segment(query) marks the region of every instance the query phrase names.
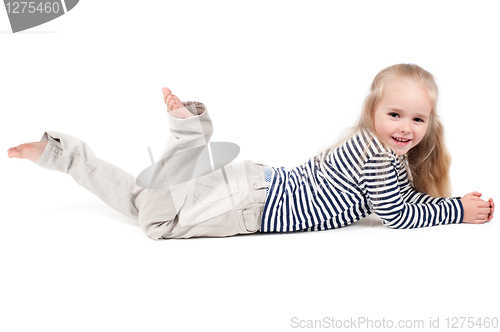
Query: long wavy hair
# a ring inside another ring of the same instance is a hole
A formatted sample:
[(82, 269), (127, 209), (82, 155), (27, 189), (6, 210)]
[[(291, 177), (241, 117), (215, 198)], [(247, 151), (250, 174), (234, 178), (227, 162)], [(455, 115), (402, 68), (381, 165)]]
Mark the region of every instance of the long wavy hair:
[[(423, 87), (427, 91), (432, 107), (429, 119), (427, 131), (422, 140), (414, 147), (407, 152), (406, 165), (410, 182), (416, 190), (434, 197), (451, 197), (451, 186), (449, 178), (449, 170), (451, 163), (451, 158), (444, 141), (444, 129), (440, 118), (436, 112), (436, 108), (438, 96), (438, 88), (432, 74), (415, 64), (396, 64), (380, 71), (375, 77), (371, 85), (370, 92), (363, 102), (362, 113), (357, 125), (353, 128), (348, 137), (350, 137), (361, 129), (368, 129), (376, 135), (374, 120), (375, 111), (382, 99), (384, 89), (391, 81), (400, 80)], [(323, 160), (328, 152), (342, 143), (338, 143), (321, 154)], [(381, 143), (383, 141), (378, 137)]]

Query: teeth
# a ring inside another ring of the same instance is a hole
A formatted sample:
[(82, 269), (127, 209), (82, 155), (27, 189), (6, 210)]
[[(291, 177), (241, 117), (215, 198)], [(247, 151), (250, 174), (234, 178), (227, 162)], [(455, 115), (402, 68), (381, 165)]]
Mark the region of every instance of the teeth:
[(411, 139), (402, 139), (394, 137), (392, 138), (400, 142), (407, 142)]

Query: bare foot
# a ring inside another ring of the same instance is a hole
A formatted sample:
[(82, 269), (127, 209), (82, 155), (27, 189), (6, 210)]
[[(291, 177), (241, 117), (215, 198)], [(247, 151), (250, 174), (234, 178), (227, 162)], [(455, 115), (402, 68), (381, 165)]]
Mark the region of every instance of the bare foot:
[(8, 158), (21, 158), (31, 160), (32, 162), (36, 162), (42, 154), (48, 142), (49, 141), (42, 141), (38, 142), (35, 142), (22, 144), (18, 146), (8, 149)]
[(172, 91), (167, 88), (165, 86), (162, 90), (164, 100), (167, 105), (167, 109), (169, 113), (171, 113), (173, 117), (184, 119), (189, 118), (194, 116), (191, 112), (187, 110), (178, 97), (170, 93)]

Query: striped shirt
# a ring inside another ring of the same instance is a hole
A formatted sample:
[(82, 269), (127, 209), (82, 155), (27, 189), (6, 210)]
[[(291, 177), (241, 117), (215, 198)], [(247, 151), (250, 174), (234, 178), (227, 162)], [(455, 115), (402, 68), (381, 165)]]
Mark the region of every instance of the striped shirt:
[(463, 207), (459, 198), (435, 198), (416, 191), (410, 184), (405, 164), (405, 156), (398, 156), (391, 150), (387, 148), (372, 134), (364, 128), (334, 150), (329, 150), (323, 159), (314, 157), (302, 165), (287, 171), (284, 167), (273, 168), (271, 182), (262, 217), (261, 232), (313, 231), (344, 227), (373, 213), (377, 214), (386, 226), (400, 229), (422, 227), (463, 222)]

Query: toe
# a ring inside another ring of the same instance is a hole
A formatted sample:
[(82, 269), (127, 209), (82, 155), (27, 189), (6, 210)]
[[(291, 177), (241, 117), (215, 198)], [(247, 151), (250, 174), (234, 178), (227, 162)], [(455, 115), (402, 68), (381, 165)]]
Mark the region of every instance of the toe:
[(173, 99), (178, 108), (180, 108), (184, 107), (184, 106), (180, 100), (176, 95), (172, 95), (172, 99)]
[(162, 91), (165, 104), (166, 103), (168, 102), (168, 99), (171, 94), (171, 91), (169, 89), (165, 87), (165, 88), (162, 89)]
[(169, 108), (172, 108), (175, 103), (173, 99), (170, 98), (170, 100), (168, 100), (167, 104)]
[(170, 93), (171, 95), (171, 90), (165, 87), (161, 89), (163, 90), (162, 91), (165, 96), (169, 95)]
[(8, 152), (8, 157), (11, 158), (21, 158), (22, 154), (20, 150), (19, 151), (16, 147), (12, 147), (14, 148), (10, 148), (7, 152)]

